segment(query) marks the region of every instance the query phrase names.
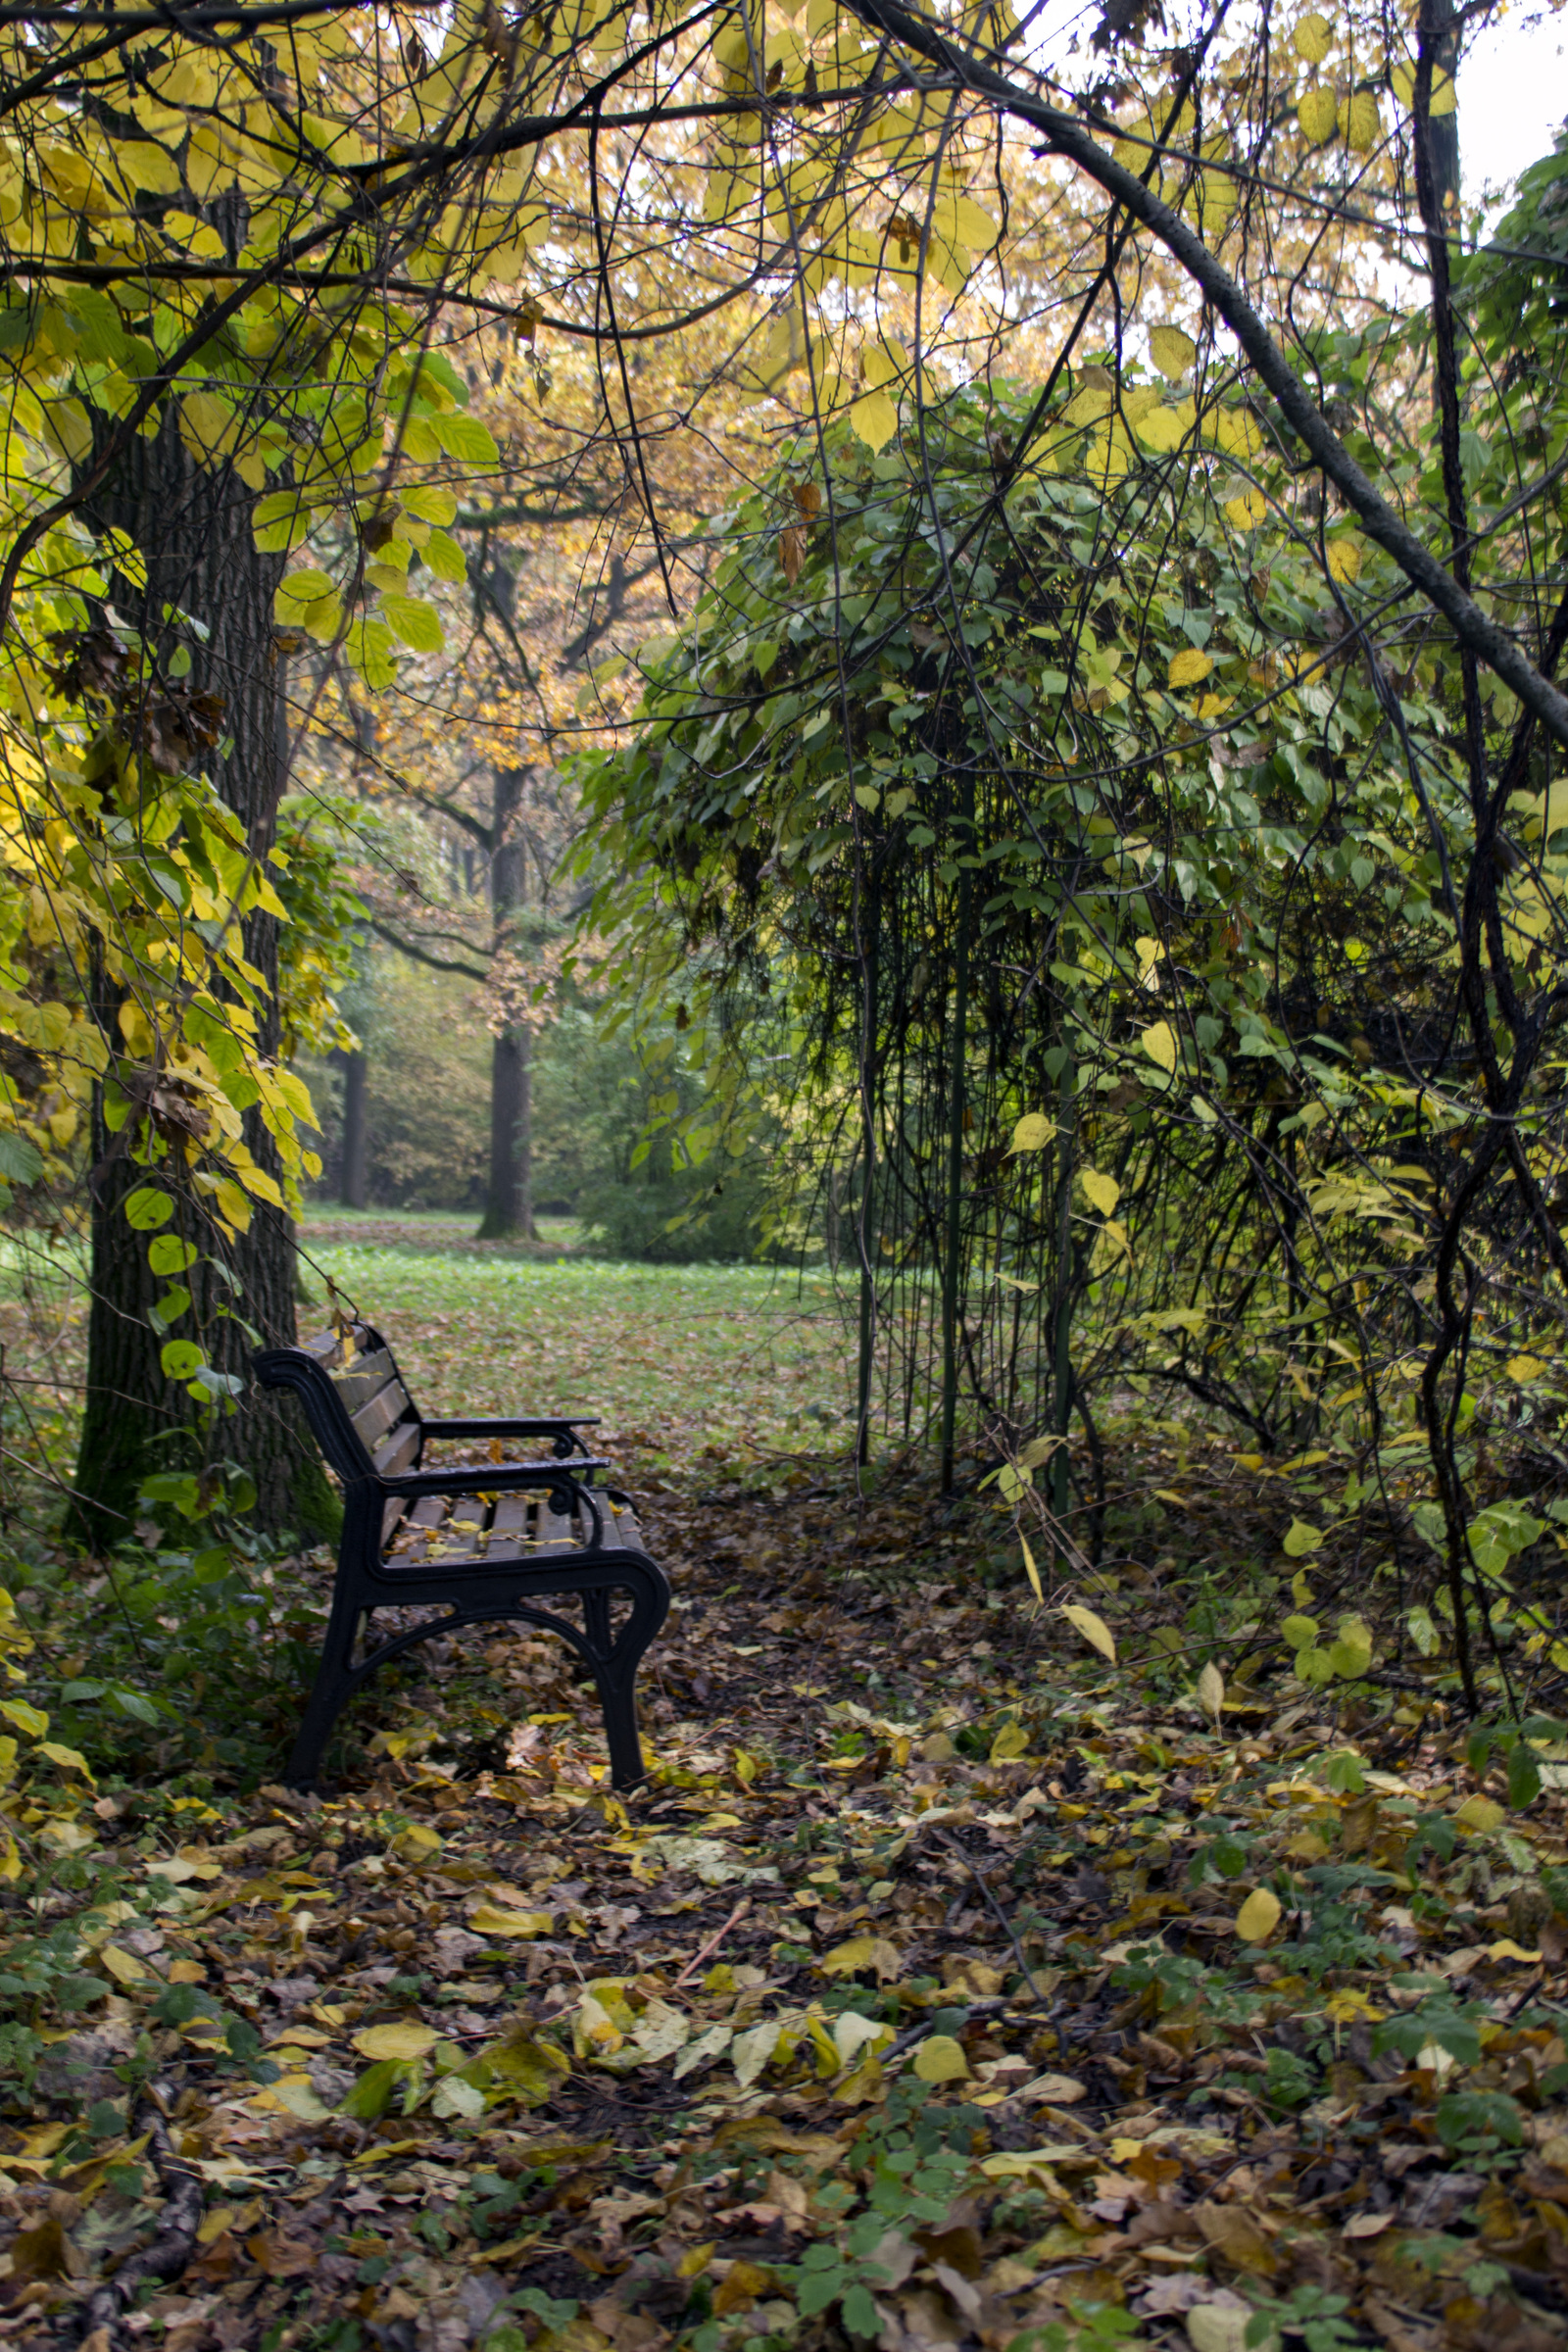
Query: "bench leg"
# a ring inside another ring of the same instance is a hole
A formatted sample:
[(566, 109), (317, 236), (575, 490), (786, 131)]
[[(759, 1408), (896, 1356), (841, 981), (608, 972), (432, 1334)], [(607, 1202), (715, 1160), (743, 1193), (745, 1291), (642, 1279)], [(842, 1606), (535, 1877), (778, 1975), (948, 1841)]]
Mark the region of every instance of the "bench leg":
[[(609, 1747), (612, 1788), (618, 1790), (635, 1788), (647, 1775), (636, 1721), (635, 1679), (639, 1664), (664, 1620), (670, 1599), (663, 1573), (644, 1555), (619, 1555), (608, 1586), (582, 1592), (583, 1632), (550, 1611), (519, 1599), (477, 1602), (455, 1592), (453, 1615), (394, 1637), (355, 1665), (354, 1650), (361, 1622), (373, 1609), (357, 1579), (336, 1591), (320, 1661), (284, 1777), (290, 1787), (313, 1787), (332, 1729), (345, 1704), (380, 1665), (422, 1641), (472, 1624), (511, 1620), (534, 1624), (564, 1638), (594, 1675)], [(631, 1612), (617, 1635), (612, 1635), (611, 1590), (630, 1594)]]
[(364, 1609), (360, 1598), (341, 1592), (335, 1593), (319, 1663), (284, 1775), (285, 1785), (306, 1790), (314, 1786), (325, 1747), (339, 1714), (361, 1679), (353, 1670), (352, 1656)]
[(612, 1641), (609, 1591), (584, 1592), (585, 1657), (596, 1678), (610, 1755), (612, 1784), (616, 1790), (630, 1789), (645, 1780), (647, 1769), (638, 1733), (635, 1694), (635, 1674), (667, 1610), (667, 1587), (661, 1592), (640, 1578), (632, 1586), (633, 1610), (617, 1641)]

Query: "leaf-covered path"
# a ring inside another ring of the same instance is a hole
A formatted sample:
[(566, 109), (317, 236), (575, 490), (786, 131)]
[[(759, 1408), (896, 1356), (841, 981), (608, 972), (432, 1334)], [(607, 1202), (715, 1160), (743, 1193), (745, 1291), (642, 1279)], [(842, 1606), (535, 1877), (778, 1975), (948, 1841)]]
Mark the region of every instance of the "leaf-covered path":
[[(1193, 1701), (1149, 1706), (1055, 1619), (1034, 1621), (957, 1571), (974, 1539), (895, 1497), (857, 1519), (844, 1495), (660, 1494), (648, 1517), (680, 1597), (646, 1683), (653, 1780), (624, 1805), (607, 1790), (595, 1708), (550, 1642), (507, 1638), (441, 1657), (382, 1708), (372, 1777), (321, 1802), (268, 1788), (246, 1804), (106, 1800), (99, 1813), (133, 1875), (133, 1900), (90, 1924), (91, 2022), (49, 2047), (26, 2118), (6, 2132), (4, 2334), (26, 2343), (413, 2352), (607, 2352), (878, 2342), (885, 2352), (1004, 2347), (1057, 2323), (1088, 2351), (1127, 2335), (1230, 2352), (1283, 2329), (1311, 2352), (1381, 2341), (1396, 2352), (1547, 2352), (1568, 2315), (1568, 2125), (1560, 1793), (1512, 1815), (1441, 1741), (1341, 1740), (1312, 1691), (1204, 1719)], [(102, 2287), (153, 2248), (127, 2316)]]

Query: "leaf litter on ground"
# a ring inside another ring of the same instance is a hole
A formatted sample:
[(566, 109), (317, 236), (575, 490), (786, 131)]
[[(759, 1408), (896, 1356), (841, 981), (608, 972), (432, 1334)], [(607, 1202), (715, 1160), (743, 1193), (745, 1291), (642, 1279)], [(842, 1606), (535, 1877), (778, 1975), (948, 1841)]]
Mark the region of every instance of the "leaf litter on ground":
[[(962, 1567), (973, 1535), (895, 1486), (858, 1510), (843, 1486), (757, 1482), (707, 1461), (649, 1505), (650, 1545), (670, 1569), (678, 1603), (643, 1676), (650, 1781), (623, 1798), (610, 1789), (594, 1696), (547, 1637), (439, 1644), (380, 1700), (368, 1767), (333, 1794), (98, 1801), (123, 1866), (121, 1899), (77, 1915), (80, 2022), (58, 2030), (0, 2137), (0, 2332), (28, 2343), (399, 2352), (767, 2352), (875, 2343), (885, 2352), (1190, 2343), (1196, 2352), (1384, 2342), (1397, 2352), (1546, 2352), (1568, 2314), (1568, 1843), (1561, 1788), (1511, 1810), (1500, 1772), (1478, 1776), (1441, 1712), (1347, 1730), (1357, 1710), (1295, 1682), (1236, 1698), (1116, 1670), (1057, 1614), (1018, 1605)], [(1140, 1602), (1103, 1599), (1126, 1648)], [(124, 2308), (109, 2287), (158, 2256)]]

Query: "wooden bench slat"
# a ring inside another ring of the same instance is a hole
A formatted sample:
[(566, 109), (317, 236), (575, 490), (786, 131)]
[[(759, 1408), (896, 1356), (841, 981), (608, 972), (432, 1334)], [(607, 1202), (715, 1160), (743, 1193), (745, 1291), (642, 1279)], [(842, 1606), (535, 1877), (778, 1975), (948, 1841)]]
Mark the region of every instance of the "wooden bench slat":
[(357, 1355), (352, 1364), (330, 1371), (334, 1387), (345, 1408), (352, 1415), (388, 1381), (397, 1378), (395, 1362), (390, 1349), (381, 1348), (364, 1355)]
[(393, 1380), (385, 1383), (351, 1414), (355, 1430), (368, 1450), (372, 1450), (383, 1434), (411, 1416), (416, 1418), (407, 1392), (400, 1381)]
[(532, 1505), (530, 1497), (524, 1493), (508, 1493), (498, 1496), (493, 1512), (486, 1556), (490, 1561), (523, 1557), (530, 1547), (529, 1533)]
[(371, 1454), (372, 1465), (377, 1477), (390, 1477), (412, 1466), (417, 1454), (421, 1432), (418, 1420), (411, 1420), (400, 1425)]
[(404, 1525), (395, 1538), (389, 1556), (390, 1564), (398, 1568), (426, 1563), (444, 1528), (451, 1504), (447, 1497), (424, 1497), (416, 1501), (408, 1510)]
[(538, 1497), (538, 1526), (541, 1542), (547, 1547), (569, 1547), (581, 1544), (582, 1537), (573, 1517), (564, 1517), (553, 1509), (548, 1492), (541, 1492)]

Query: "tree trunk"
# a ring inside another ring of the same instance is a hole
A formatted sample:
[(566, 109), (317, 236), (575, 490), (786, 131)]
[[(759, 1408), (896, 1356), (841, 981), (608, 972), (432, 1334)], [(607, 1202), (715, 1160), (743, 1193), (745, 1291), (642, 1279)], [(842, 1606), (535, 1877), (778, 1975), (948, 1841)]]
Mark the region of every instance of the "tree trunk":
[[(94, 1147), (99, 1176), (92, 1199), (93, 1297), (89, 1319), (87, 1394), (71, 1524), (74, 1535), (97, 1546), (124, 1535), (133, 1518), (138, 1485), (149, 1470), (236, 1463), (256, 1482), (255, 1521), (267, 1535), (330, 1533), (338, 1510), (313, 1445), (288, 1400), (251, 1387), (248, 1361), (255, 1347), (295, 1342), (295, 1243), (287, 1215), (257, 1201), (249, 1229), (222, 1252), (238, 1292), (213, 1275), (191, 1283), (202, 1340), (213, 1367), (247, 1381), (235, 1412), (219, 1407), (204, 1418), (161, 1369), (162, 1337), (145, 1318), (155, 1288), (146, 1267), (147, 1237), (127, 1227), (120, 1203), (139, 1176), (127, 1162), (128, 1131)], [(115, 608), (156, 647), (189, 643), (191, 690), (221, 697), (223, 749), (206, 756), (221, 797), (243, 821), (252, 850), (264, 854), (271, 843), (287, 766), (286, 714), (271, 605), (285, 559), (257, 552), (252, 527), (254, 494), (226, 468), (213, 473), (194, 461), (167, 414), (155, 438), (136, 438), (86, 513), (93, 528), (125, 530), (146, 559), (145, 588), (114, 575)], [(257, 1042), (263, 1053), (276, 1054), (280, 1036), (276, 919), (258, 910), (244, 919), (244, 955), (264, 980)], [(255, 1107), (244, 1114), (243, 1137), (258, 1165), (277, 1179), (281, 1166), (271, 1138)], [(206, 641), (165, 619), (171, 605), (207, 625)], [(213, 1236), (204, 1230), (190, 1235), (210, 1260)], [(106, 1033), (118, 1038), (113, 1006), (105, 1005)]]
[(342, 1055), (343, 1073), (342, 1152), (340, 1192), (342, 1204), (361, 1211), (368, 1206), (368, 1140), (367, 1110), (368, 1089), (368, 1057), (363, 1049)]
[[(507, 1028), (496, 1036), (492, 1053), (490, 1163), (485, 1209), (476, 1239), (537, 1239), (531, 1209), (531, 1039), (524, 1029)], [(489, 835), (493, 939), (498, 952), (510, 945), (516, 912), (523, 899), (524, 865), (522, 845), (507, 838), (526, 781), (526, 769), (495, 769), (493, 810)]]
[(478, 1231), (478, 1239), (508, 1239), (518, 1233), (521, 1207), (517, 1143), (523, 1097), (524, 1067), (517, 1032), (508, 1030), (495, 1038), (492, 1051), (490, 1165), (485, 1213)]
[(518, 1110), (515, 1137), (518, 1229), (529, 1240), (538, 1239), (532, 1204), (531, 1128), (532, 1033), (524, 1028), (516, 1033), (518, 1060)]

